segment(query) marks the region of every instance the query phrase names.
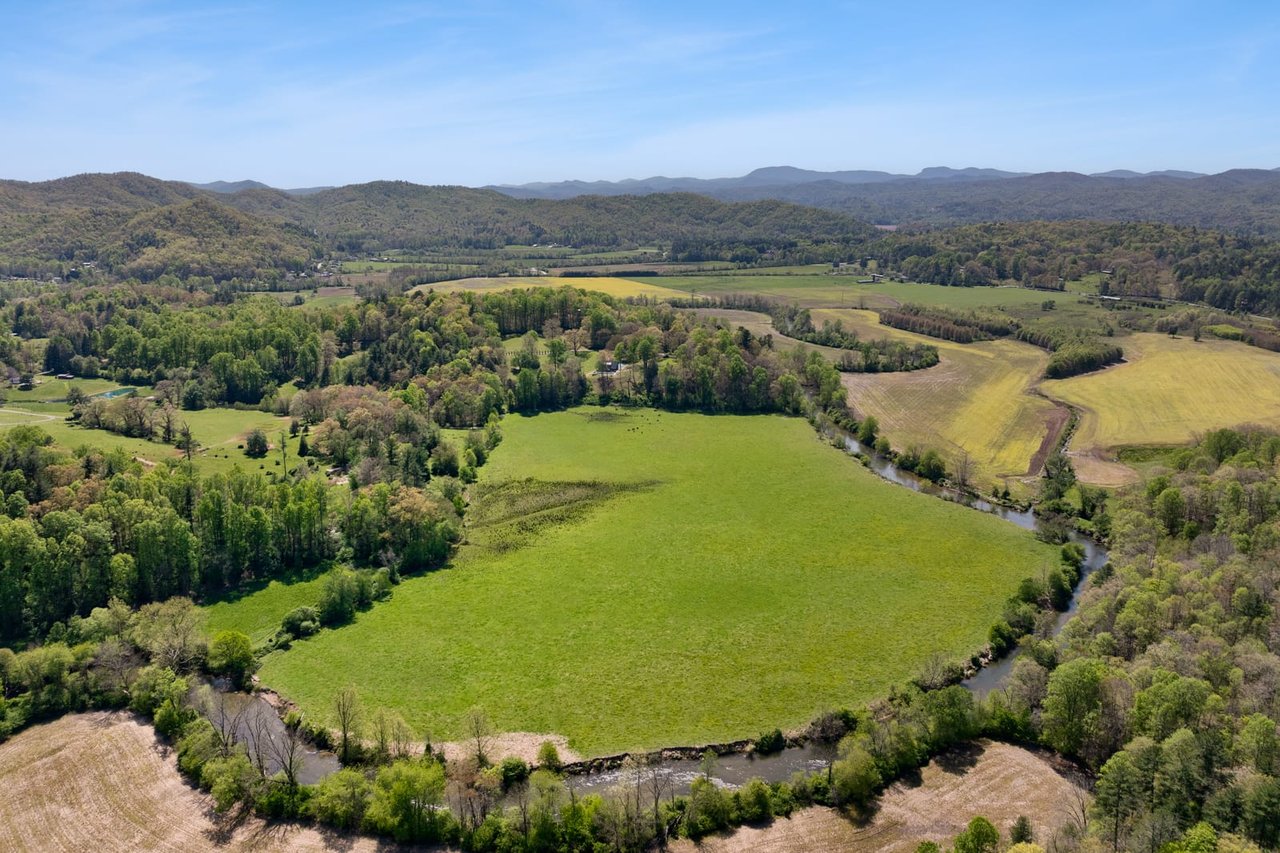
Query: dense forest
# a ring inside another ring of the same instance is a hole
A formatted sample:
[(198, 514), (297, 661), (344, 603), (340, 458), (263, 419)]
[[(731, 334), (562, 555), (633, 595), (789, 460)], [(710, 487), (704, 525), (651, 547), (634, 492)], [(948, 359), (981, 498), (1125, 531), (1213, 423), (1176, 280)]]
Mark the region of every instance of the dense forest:
[(1099, 771), (1096, 794), (1097, 833), (1109, 849), (1156, 850), (1203, 820), (1220, 832), (1240, 833), (1268, 850), (1280, 845), (1280, 745), (1276, 721), (1280, 714), (1280, 658), (1276, 561), (1280, 484), (1275, 472), (1280, 438), (1268, 432), (1222, 430), (1208, 434), (1198, 446), (1172, 453), (1164, 470), (1123, 495), (1111, 508), (1111, 564), (1093, 576), (1075, 617), (1056, 641), (1030, 638), (1003, 695), (1010, 715), (1025, 722), (1043, 742)]

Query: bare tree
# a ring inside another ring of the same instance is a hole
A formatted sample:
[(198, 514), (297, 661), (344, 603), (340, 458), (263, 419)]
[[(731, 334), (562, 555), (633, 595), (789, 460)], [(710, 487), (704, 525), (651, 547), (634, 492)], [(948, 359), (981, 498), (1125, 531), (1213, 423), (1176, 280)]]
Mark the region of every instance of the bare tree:
[(219, 743), (219, 753), (225, 757), (230, 755), (241, 738), (241, 733), (245, 728), (245, 717), (250, 704), (237, 695), (233, 697), (223, 692), (214, 690), (206, 686), (201, 689), (197, 698), (197, 704), (201, 712), (213, 726)]
[(340, 758), (345, 765), (351, 761), (353, 745), (359, 741), (362, 717), (360, 700), (354, 686), (349, 685), (341, 690), (335, 698), (335, 714), (340, 734)]
[(962, 451), (960, 458), (956, 462), (955, 470), (956, 484), (962, 490), (968, 490), (972, 474), (972, 462), (968, 451)]
[(380, 707), (374, 714), (371, 725), (375, 752), (377, 760), (383, 762), (391, 760), (391, 743), (393, 738), (394, 724), (391, 713)]
[(272, 751), (271, 743), (272, 733), (272, 726), (267, 714), (260, 710), (247, 714), (247, 733), (246, 744), (249, 757), (251, 762), (261, 776), (265, 778), (269, 775), (268, 769)]
[(492, 739), (492, 727), (484, 709), (478, 706), (474, 706), (467, 712), (465, 721), (468, 734), (473, 743), (475, 761), (479, 767), (484, 767), (489, 763), (487, 753)]
[(647, 791), (652, 800), (653, 806), (654, 835), (660, 845), (665, 845), (666, 838), (661, 818), (660, 804), (665, 796), (670, 796), (671, 788), (670, 775), (664, 772), (660, 753), (652, 753), (644, 758), (642, 764), (642, 770)]
[(109, 637), (100, 645), (95, 657), (95, 667), (104, 674), (108, 688), (118, 692), (126, 692), (129, 682), (129, 674), (135, 668), (136, 662), (128, 646), (117, 637)]
[(166, 402), (160, 411), (159, 418), (161, 429), (162, 441), (167, 444), (173, 444), (178, 433), (178, 429), (181, 422), (173, 405)]
[[(412, 753), (414, 736), (412, 730), (404, 719), (399, 715), (393, 713), (390, 744), (390, 753), (393, 760), (408, 758)], [(429, 756), (429, 750), (423, 754)]]
[(294, 789), (298, 783), (298, 776), (305, 764), (305, 746), (298, 727), (285, 725), (283, 731), (267, 738), (267, 753), (279, 772), (283, 772), (287, 786)]

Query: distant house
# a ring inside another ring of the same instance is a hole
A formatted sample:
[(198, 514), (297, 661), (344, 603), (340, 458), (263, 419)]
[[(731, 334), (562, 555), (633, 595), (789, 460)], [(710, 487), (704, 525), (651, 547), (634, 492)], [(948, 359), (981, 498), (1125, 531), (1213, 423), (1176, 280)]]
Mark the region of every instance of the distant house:
[(600, 362), (594, 374), (598, 376), (611, 375), (618, 373), (625, 365), (623, 362), (609, 360)]

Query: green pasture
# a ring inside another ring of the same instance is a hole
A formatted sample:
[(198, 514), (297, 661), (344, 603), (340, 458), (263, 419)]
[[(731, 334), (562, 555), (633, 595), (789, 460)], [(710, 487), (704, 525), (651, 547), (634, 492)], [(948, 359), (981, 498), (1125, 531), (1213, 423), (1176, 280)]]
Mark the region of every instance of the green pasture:
[[(503, 421), (504, 439), (473, 489), (466, 543), (450, 567), (402, 582), (390, 601), (263, 661), (261, 679), (323, 721), (332, 722), (332, 697), (346, 684), (356, 685), (366, 706), (396, 708), (423, 737), (459, 738), (466, 709), (482, 705), (498, 730), (562, 733), (583, 754), (748, 737), (775, 726), (798, 727), (825, 709), (867, 701), (917, 674), (936, 652), (958, 660), (979, 649), (1019, 580), (1053, 564), (1054, 551), (1006, 522), (886, 483), (817, 438), (804, 420), (778, 417), (730, 417), (586, 408)], [(269, 590), (227, 604), (217, 617), (220, 624), (267, 625), (304, 597)]]
[[(7, 405), (21, 407), (23, 403), (38, 402), (52, 402), (64, 400), (71, 386), (76, 386), (87, 395), (91, 396), (122, 387), (120, 383), (106, 379), (89, 379), (79, 378), (68, 380), (61, 380), (48, 375), (39, 377), (40, 384), (28, 391), (12, 390), (7, 391)], [(150, 393), (150, 389), (141, 389), (141, 393)]]
[(249, 636), (255, 644), (263, 643), (276, 633), (285, 614), (299, 606), (314, 606), (320, 599), (326, 574), (318, 573), (309, 576), (287, 580), (273, 580), (256, 583), (227, 594), (203, 607), (206, 618), (206, 630), (210, 636), (221, 630), (236, 630)]
[(1070, 294), (1058, 294), (1015, 287), (956, 287), (908, 282), (859, 283), (860, 276), (856, 274), (769, 274), (769, 270), (761, 270), (754, 274), (662, 276), (651, 281), (665, 287), (708, 296), (730, 293), (753, 293), (796, 302), (808, 307), (886, 308), (909, 302), (927, 305), (963, 308), (1039, 306), (1045, 299), (1078, 299)]
[[(209, 475), (237, 467), (277, 471), (281, 468), (278, 448), (282, 429), (285, 435), (289, 466), (297, 464), (298, 437), (288, 437), (289, 418), (253, 410), (211, 408), (198, 411), (179, 411), (179, 418), (188, 424), (199, 447), (193, 461), (202, 474)], [(131, 456), (152, 463), (182, 459), (182, 454), (176, 447), (159, 442), (119, 435), (105, 430), (87, 429), (66, 420), (69, 410), (65, 403), (44, 401), (16, 402), (11, 399), (0, 411), (0, 430), (19, 425), (34, 425), (47, 432), (57, 445), (71, 451), (83, 445), (107, 451), (121, 449)], [(274, 450), (264, 459), (250, 459), (243, 453), (243, 438), (255, 428), (264, 430)], [(84, 380), (77, 380), (77, 384), (89, 384)]]

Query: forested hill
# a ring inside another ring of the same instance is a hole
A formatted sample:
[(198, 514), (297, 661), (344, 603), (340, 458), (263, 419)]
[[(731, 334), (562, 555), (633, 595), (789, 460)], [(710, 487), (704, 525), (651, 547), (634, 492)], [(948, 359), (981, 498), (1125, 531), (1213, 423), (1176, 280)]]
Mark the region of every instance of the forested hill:
[(323, 248), (315, 237), (296, 226), (267, 221), (218, 203), (213, 196), (182, 183), (162, 181), (135, 173), (81, 175), (42, 183), (0, 182), (0, 274), (47, 276), (63, 274), (70, 262), (89, 263), (115, 276), (151, 279), (167, 272), (183, 277), (206, 276), (218, 279), (260, 277), (300, 269)]
[(653, 245), (705, 247), (721, 255), (733, 247), (747, 247), (760, 253), (802, 245), (861, 244), (878, 233), (872, 226), (842, 214), (771, 200), (728, 203), (693, 194), (579, 198), (565, 201), (516, 200), (491, 190), (422, 186), (404, 182), (377, 182), (318, 191), (303, 197), (260, 187), (234, 193), (213, 193), (184, 183), (168, 182), (133, 173), (80, 175), (44, 183), (0, 182), (0, 274), (55, 275), (69, 262), (92, 262), (109, 274), (149, 279), (168, 272), (181, 276), (208, 275), (216, 279), (262, 277), (298, 269), (326, 252), (371, 252), (392, 249), (485, 249), (539, 243), (608, 249)]
[(1280, 236), (1280, 171), (1237, 170), (1191, 179), (1162, 176), (1145, 176), (1134, 178), (1089, 176), (1073, 173), (1045, 173), (1030, 176), (956, 183), (913, 181), (867, 184), (848, 184), (826, 181), (779, 187), (745, 187), (712, 192), (715, 197), (727, 200), (774, 198), (835, 211), (880, 224), (944, 226), (1002, 220), (1056, 220), (1155, 221), (1275, 237)]
[(1256, 235), (1280, 236), (1280, 170), (1234, 170), (1210, 176), (1175, 171), (1141, 174), (1120, 170), (1095, 175), (1055, 172), (1027, 175), (988, 169), (927, 169), (913, 176), (873, 172), (817, 172), (783, 167), (757, 170), (744, 177), (706, 180), (658, 178), (616, 182), (567, 182), (497, 188), (518, 198), (566, 198), (585, 194), (650, 193), (682, 189), (729, 201), (773, 199), (840, 212), (877, 224), (949, 226), (982, 222), (1048, 220), (1154, 221)]
[(299, 197), (272, 190), (253, 190), (224, 196), (227, 203), (259, 216), (301, 224), (346, 251), (453, 246), (493, 248), (511, 244), (559, 243), (581, 247), (613, 248), (683, 240), (744, 243), (804, 240), (814, 242), (862, 240), (876, 235), (873, 227), (844, 215), (773, 200), (727, 203), (686, 192), (607, 197), (585, 196), (563, 201), (514, 199), (492, 190), (418, 185), (406, 182), (381, 181), (337, 188)]

